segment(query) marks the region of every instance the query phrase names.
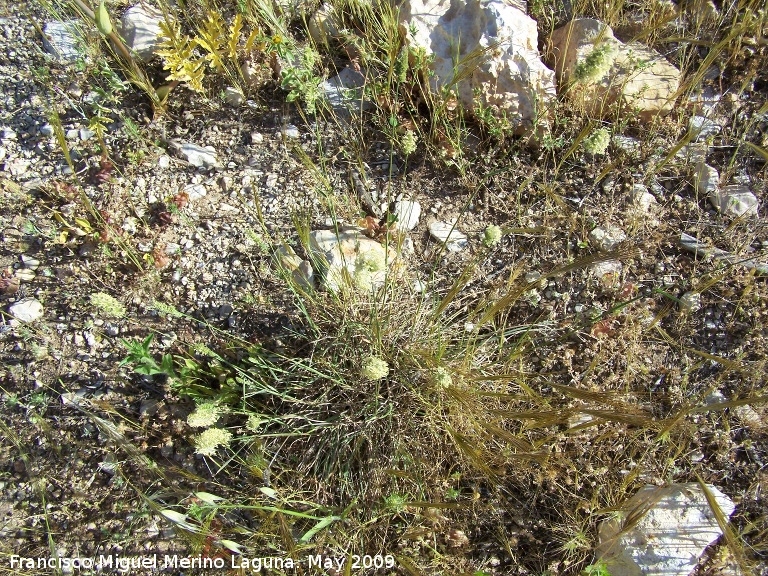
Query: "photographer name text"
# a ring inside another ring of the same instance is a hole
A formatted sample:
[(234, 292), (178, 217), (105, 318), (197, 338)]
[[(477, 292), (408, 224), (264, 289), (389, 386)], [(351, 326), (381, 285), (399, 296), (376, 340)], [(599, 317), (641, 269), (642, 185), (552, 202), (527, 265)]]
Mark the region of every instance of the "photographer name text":
[(127, 574), (141, 569), (165, 571), (183, 569), (207, 569), (212, 570), (239, 569), (257, 573), (263, 570), (291, 570), (304, 563), (308, 568), (322, 570), (334, 569), (340, 571), (349, 563), (352, 570), (376, 568), (394, 568), (396, 559), (391, 555), (365, 555), (335, 556), (311, 555), (302, 560), (282, 557), (248, 557), (241, 555), (233, 555), (229, 558), (217, 557), (166, 555), (155, 554), (134, 556), (102, 555), (95, 557), (29, 557), (14, 555), (9, 556), (11, 569), (39, 570), (59, 570), (69, 573), (76, 571), (94, 571)]

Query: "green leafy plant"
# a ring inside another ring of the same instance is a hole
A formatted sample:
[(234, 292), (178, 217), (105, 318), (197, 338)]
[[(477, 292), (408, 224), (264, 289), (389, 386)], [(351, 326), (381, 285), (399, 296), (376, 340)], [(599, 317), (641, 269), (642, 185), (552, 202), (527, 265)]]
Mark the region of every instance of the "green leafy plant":
[(164, 375), (171, 377), (176, 377), (173, 355), (164, 353), (159, 364), (149, 350), (153, 339), (154, 335), (150, 334), (142, 341), (129, 341), (121, 338), (122, 343), (128, 350), (128, 355), (121, 361), (120, 366), (129, 364), (133, 365), (134, 371), (137, 373), (149, 376)]
[(305, 47), (291, 66), (284, 68), (281, 73), (281, 87), (288, 92), (286, 100), (292, 102), (298, 101), (302, 102), (307, 113), (312, 114), (316, 113), (317, 105), (321, 98), (321, 91), (319, 87), (321, 79), (314, 74), (314, 69), (320, 57), (312, 47)]

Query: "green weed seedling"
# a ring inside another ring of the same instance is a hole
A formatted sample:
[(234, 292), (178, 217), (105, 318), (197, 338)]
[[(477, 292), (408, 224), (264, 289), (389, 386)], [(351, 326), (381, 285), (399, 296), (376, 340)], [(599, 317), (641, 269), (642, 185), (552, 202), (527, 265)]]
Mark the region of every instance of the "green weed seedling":
[(142, 341), (129, 341), (121, 338), (122, 343), (128, 350), (128, 354), (124, 360), (119, 364), (121, 366), (132, 364), (135, 372), (141, 374), (149, 376), (164, 375), (171, 377), (175, 377), (174, 362), (173, 356), (169, 354), (163, 355), (160, 363), (157, 362), (149, 351), (154, 335), (151, 334)]

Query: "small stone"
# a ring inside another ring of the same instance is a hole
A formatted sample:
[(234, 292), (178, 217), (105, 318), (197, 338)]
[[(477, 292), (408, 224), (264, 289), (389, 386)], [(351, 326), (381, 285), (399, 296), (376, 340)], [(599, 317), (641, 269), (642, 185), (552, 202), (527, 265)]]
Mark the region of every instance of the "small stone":
[(252, 131), (250, 135), (250, 139), (252, 144), (259, 144), (263, 143), (264, 139), (264, 136), (260, 133), (256, 131)]
[(188, 185), (184, 188), (184, 192), (187, 193), (188, 197), (190, 201), (194, 201), (199, 200), (203, 198), (207, 195), (207, 190), (203, 184), (191, 184), (193, 185)]
[(354, 114), (372, 107), (372, 103), (363, 99), (364, 92), (363, 88), (366, 82), (366, 76), (362, 71), (358, 71), (348, 65), (335, 76), (331, 77), (320, 85), (320, 89), (325, 95), (329, 105), (337, 117), (348, 121)]
[(600, 250), (606, 251), (610, 251), (617, 247), (622, 242), (626, 240), (626, 234), (619, 228), (613, 225), (609, 225), (604, 228), (602, 227), (597, 227), (590, 232), (589, 236), (592, 242), (596, 244)]
[(9, 313), (18, 320), (24, 322), (33, 322), (43, 316), (43, 307), (40, 302), (33, 298), (25, 298), (13, 304), (9, 307)]
[(33, 257), (23, 254), (21, 257), (22, 266), (27, 269), (31, 270), (35, 270), (40, 266), (40, 261)]
[(44, 137), (51, 137), (55, 134), (53, 126), (49, 124), (44, 124), (39, 130), (39, 134)]
[(621, 262), (617, 260), (610, 260), (596, 263), (592, 267), (593, 274), (602, 280), (610, 280), (617, 277), (621, 272), (623, 267)]
[(229, 317), (233, 312), (233, 307), (230, 303), (225, 303), (219, 307), (218, 314), (220, 318), (225, 319)]
[(695, 178), (696, 188), (699, 194), (706, 195), (708, 196), (716, 193), (719, 187), (719, 181), (720, 177), (717, 170), (703, 162), (697, 163)]
[(689, 130), (694, 136), (695, 141), (699, 141), (704, 140), (711, 136), (715, 136), (721, 131), (722, 127), (712, 120), (704, 116), (699, 116), (698, 115), (691, 117), (689, 123)]
[(650, 213), (655, 205), (657, 204), (656, 198), (648, 191), (647, 187), (641, 184), (634, 184), (633, 189), (634, 203), (638, 210), (644, 213)]
[(307, 289), (314, 289), (314, 271), (309, 261), (301, 259), (290, 246), (282, 245), (276, 250), (276, 256), (281, 266), (291, 273), (294, 280), (301, 287)]
[(685, 293), (681, 296), (679, 300), (679, 304), (681, 311), (688, 313), (692, 313), (698, 311), (701, 307), (701, 297), (700, 293), (690, 291)]
[(32, 270), (24, 269), (19, 269), (15, 271), (14, 275), (19, 281), (28, 282), (33, 281), (37, 274)]
[(186, 142), (181, 144), (179, 151), (185, 159), (192, 165), (196, 167), (211, 168), (218, 167), (219, 165), (215, 149), (211, 146), (202, 147), (191, 143)]
[(615, 147), (627, 154), (631, 155), (639, 153), (641, 146), (638, 139), (617, 134), (612, 136), (612, 142)]
[(169, 156), (164, 154), (159, 157), (157, 163), (159, 168), (166, 169), (170, 166), (170, 158)]
[(467, 236), (450, 224), (445, 222), (434, 222), (428, 226), (430, 234), (437, 241), (445, 244), (447, 250), (456, 253), (468, 245)]
[(24, 175), (27, 171), (31, 163), (30, 161), (23, 158), (15, 158), (6, 163), (5, 169), (13, 176), (20, 176)]
[(92, 138), (95, 134), (95, 132), (91, 130), (86, 128), (83, 128), (78, 131), (79, 140), (83, 141), (87, 141)]
[(300, 131), (296, 126), (292, 125), (288, 125), (282, 129), (282, 134), (285, 138), (290, 139), (300, 139)]
[(238, 107), (242, 105), (245, 100), (244, 96), (241, 91), (232, 87), (228, 87), (224, 89), (223, 99), (225, 103), (229, 105), (234, 107)]
[(765, 428), (765, 420), (761, 414), (751, 406), (747, 405), (742, 405), (735, 408), (734, 412), (742, 424), (747, 427), (757, 431)]
[(757, 215), (759, 202), (756, 196), (746, 186), (738, 185), (724, 186), (709, 193), (709, 199), (712, 205), (720, 212), (734, 217), (751, 216)]
[(413, 230), (418, 224), (422, 210), (420, 204), (415, 201), (401, 200), (397, 202), (396, 201), (394, 213), (397, 218), (397, 223), (399, 228), (407, 230)]
[(265, 183), (265, 188), (268, 189), (272, 189), (276, 184), (278, 180), (278, 175), (274, 173), (271, 173), (267, 175)]

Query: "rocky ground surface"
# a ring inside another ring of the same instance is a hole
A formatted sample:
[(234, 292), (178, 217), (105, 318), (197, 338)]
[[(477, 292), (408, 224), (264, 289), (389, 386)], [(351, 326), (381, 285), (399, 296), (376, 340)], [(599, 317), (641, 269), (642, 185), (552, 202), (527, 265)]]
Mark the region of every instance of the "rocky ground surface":
[[(274, 237), (292, 244), (300, 254), (295, 215), (300, 214), (315, 229), (329, 229), (328, 205), (304, 156), (317, 163), (320, 141), (339, 217), (354, 223), (370, 195), (377, 204), (400, 197), (420, 204), (403, 257), (415, 289), (445, 290), (471, 262), (476, 269), (465, 291), (504, 285), (512, 269), (522, 266), (524, 279), (531, 284), (554, 268), (598, 251), (624, 250), (621, 256), (533, 283), (517, 313), (544, 331), (579, 331), (568, 348), (534, 350), (530, 370), (579, 375), (583, 384), (621, 382), (631, 355), (642, 355), (648, 395), (663, 394), (674, 404), (692, 394), (662, 336), (647, 342), (642, 335), (649, 324), (701, 353), (701, 383), (695, 391), (717, 404), (744, 393), (764, 390), (754, 372), (765, 369), (766, 283), (760, 278), (768, 265), (765, 165), (743, 151), (738, 156), (731, 135), (765, 144), (764, 78), (746, 91), (722, 90), (721, 83), (738, 80), (714, 69), (698, 102), (683, 107), (680, 114), (693, 116), (699, 135), (679, 150), (673, 150), (674, 124), (661, 125), (658, 133), (615, 139), (602, 166), (568, 159), (558, 182), (557, 202), (536, 183), (545, 177), (546, 150), (480, 156), (464, 178), (424, 161), (409, 159), (374, 141), (364, 152), (363, 178), (346, 135), (316, 119), (306, 122), (276, 93), (236, 106), (173, 105), (166, 116), (155, 118), (146, 102), (107, 73), (97, 76), (114, 99), (104, 101), (84, 68), (46, 54), (37, 25), (51, 18), (39, 8), (4, 2), (0, 10), (0, 221), (1, 247), (0, 402), (0, 549), (4, 555), (189, 554), (192, 549), (156, 511), (199, 490), (223, 490), (208, 460), (196, 454), (184, 421), (194, 406), (157, 379), (139, 377), (121, 363), (127, 352), (122, 342), (155, 334), (153, 354), (224, 345), (226, 332), (247, 341), (273, 343), (293, 322), (289, 295), (273, 269)], [(766, 411), (758, 404), (730, 408), (726, 427), (703, 426), (695, 452), (681, 456), (675, 467), (693, 467), (735, 501), (737, 527), (766, 525)], [(465, 552), (492, 574), (535, 573), (534, 567), (502, 560), (504, 545), (520, 554), (547, 545), (541, 517), (511, 509), (498, 513), (516, 532), (501, 548), (489, 533), (470, 534), (473, 546)], [(106, 106), (108, 160), (98, 154), (98, 136), (88, 125), (94, 101)], [(581, 443), (591, 443), (600, 432), (590, 428), (567, 442), (573, 465), (578, 466)], [(504, 227), (504, 239), (491, 251), (483, 249), (484, 232), (489, 223)], [(57, 111), (73, 166), (67, 164), (50, 116)], [(591, 320), (627, 300), (631, 313), (621, 319)], [(138, 454), (155, 461), (157, 468), (139, 469), (125, 454)], [(93, 304), (100, 294), (112, 295), (125, 310)], [(707, 258), (704, 248), (680, 241), (683, 233), (720, 252)], [(435, 236), (449, 233), (460, 215), (445, 255)], [(551, 478), (543, 480), (539, 501), (546, 503)], [(725, 362), (733, 371), (719, 380), (716, 369)], [(713, 101), (711, 120), (696, 114)], [(74, 169), (83, 190), (70, 185)], [(671, 479), (686, 472), (669, 468)], [(656, 176), (644, 177), (655, 164)]]

